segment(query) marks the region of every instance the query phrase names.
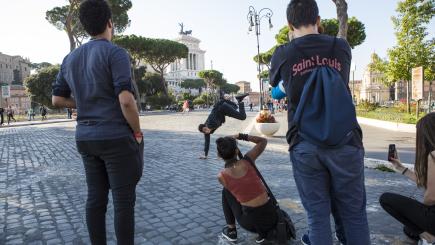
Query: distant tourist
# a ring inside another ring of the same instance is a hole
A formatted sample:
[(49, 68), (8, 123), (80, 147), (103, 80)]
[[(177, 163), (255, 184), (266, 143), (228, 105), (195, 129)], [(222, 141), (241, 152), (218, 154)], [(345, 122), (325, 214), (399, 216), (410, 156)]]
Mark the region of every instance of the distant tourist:
[(5, 112), (4, 108), (0, 107), (0, 126), (4, 124), (4, 112)]
[(27, 112), (28, 116), (28, 121), (31, 121), (33, 119), (34, 121), (34, 118), (35, 114), (33, 108), (29, 108)]
[(185, 112), (189, 113), (189, 108), (190, 110), (189, 105), (189, 101), (187, 100), (185, 100), (183, 104), (183, 115)]
[(425, 189), (423, 203), (411, 198), (399, 194), (389, 193), (382, 194), (380, 198), (380, 204), (388, 213), (404, 225), (404, 231), (407, 236), (415, 240), (420, 240), (420, 244), (435, 244), (435, 112), (426, 115), (417, 122), (416, 143), (416, 153), (414, 170), (405, 167), (400, 161), (397, 152), (389, 160), (397, 171), (410, 179), (416, 183), (418, 187)]
[[(302, 244), (333, 245), (330, 215), (334, 217), (337, 238), (342, 244), (363, 245), (370, 244), (369, 230), (366, 211), (366, 197), (364, 181), (364, 150), (362, 140), (362, 132), (356, 119), (355, 108), (352, 101), (348, 84), (351, 60), (351, 49), (346, 40), (327, 35), (319, 34), (320, 18), (316, 0), (292, 0), (287, 7), (287, 18), (294, 40), (277, 48), (271, 60), (270, 78), (271, 84), (274, 88), (283, 80), (283, 85), (290, 94), (286, 94), (289, 101), (287, 142), (290, 146), (290, 154), (295, 180), (302, 203), (307, 213), (308, 231), (302, 237)], [(339, 104), (340, 113), (336, 112)]]
[(11, 120), (14, 120), (12, 121), (16, 122), (16, 119), (14, 117), (14, 113), (15, 113), (12, 107), (10, 105), (7, 110), (8, 124), (9, 125)]
[(72, 119), (72, 115), (73, 111), (72, 108), (67, 108), (67, 117), (68, 119)]
[(251, 113), (253, 110), (253, 105), (252, 101), (249, 105)]
[[(97, 0), (86, 0), (81, 2), (79, 9), (79, 19), (85, 31), (91, 36), (91, 40), (77, 48), (67, 55), (62, 63), (60, 71), (53, 85), (53, 106), (65, 108), (77, 108), (77, 119), (76, 138), (77, 148), (82, 157), (86, 174), (87, 191), (86, 212), (86, 221), (90, 238), (91, 244), (106, 244), (106, 214), (109, 190), (111, 190), (114, 210), (114, 227), (118, 245), (134, 245), (136, 186), (142, 175), (143, 167), (143, 155), (144, 141), (140, 126), (138, 109), (134, 96), (131, 71), (131, 63), (128, 53), (123, 49), (111, 43), (114, 30), (111, 10), (107, 1)], [(73, 99), (70, 94), (75, 94)]]
[(209, 150), (210, 142), (210, 135), (214, 133), (225, 121), (225, 117), (228, 116), (240, 120), (246, 120), (246, 115), (243, 100), (248, 94), (247, 93), (235, 97), (238, 102), (238, 105), (231, 101), (229, 97), (222, 99), (214, 105), (214, 107), (208, 117), (205, 123), (198, 126), (199, 131), (204, 134), (205, 141), (204, 146), (204, 155), (200, 156), (200, 159), (207, 159)]
[(47, 112), (48, 114), (47, 109), (43, 104), (40, 108), (41, 119), (42, 121), (47, 119)]

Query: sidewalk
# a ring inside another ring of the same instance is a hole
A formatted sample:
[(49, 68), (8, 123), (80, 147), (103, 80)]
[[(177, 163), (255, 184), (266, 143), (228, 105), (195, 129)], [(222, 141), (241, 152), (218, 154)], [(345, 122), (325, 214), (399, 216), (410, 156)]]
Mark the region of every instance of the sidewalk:
[(75, 121), (72, 119), (47, 119), (49, 120), (39, 121), (41, 120), (27, 121), (15, 122), (8, 125), (9, 124), (3, 124), (0, 128), (7, 128), (18, 127), (27, 126), (38, 125), (49, 124), (58, 123), (71, 122)]

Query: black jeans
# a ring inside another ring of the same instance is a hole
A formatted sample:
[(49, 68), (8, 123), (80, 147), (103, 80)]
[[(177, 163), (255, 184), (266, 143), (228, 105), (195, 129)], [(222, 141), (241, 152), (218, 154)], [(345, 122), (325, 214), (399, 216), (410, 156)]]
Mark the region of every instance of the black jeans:
[(381, 196), (379, 201), (384, 210), (404, 225), (409, 228), (412, 232), (416, 234), (420, 234), (424, 232), (428, 232), (433, 235), (435, 235), (435, 205), (431, 206), (427, 206), (415, 200), (401, 195), (390, 193), (385, 193), (381, 195)]
[(105, 217), (107, 208), (109, 188), (112, 190), (112, 194), (114, 210), (114, 225), (118, 244), (134, 244), (134, 209), (136, 196), (135, 192), (136, 186), (142, 175), (143, 167), (143, 151), (144, 143), (138, 144), (133, 136), (130, 136), (112, 140), (90, 141), (77, 141), (77, 148), (82, 157), (85, 169), (88, 192), (86, 207), (86, 219), (88, 230), (92, 244), (106, 244), (106, 228)]
[(271, 200), (262, 206), (254, 208), (242, 206), (237, 200), (231, 193), (231, 192), (224, 188), (222, 192), (222, 205), (227, 225), (235, 225), (235, 221), (237, 220), (241, 227), (251, 232), (257, 233), (263, 237), (266, 237), (268, 232), (276, 227), (277, 221), (278, 220), (277, 211)]
[[(245, 120), (247, 116), (246, 115), (244, 104), (245, 103), (241, 102), (238, 107), (239, 110), (237, 112), (237, 107), (234, 105), (233, 107), (231, 104), (225, 103), (220, 104), (219, 107), (216, 111), (217, 113), (221, 113), (222, 115), (231, 117), (240, 120)], [(217, 128), (213, 128), (213, 129), (210, 134), (204, 134), (205, 141), (204, 146), (204, 150), (205, 156), (208, 156), (209, 149), (210, 143), (210, 135), (214, 133)], [(218, 116), (214, 117), (217, 118), (217, 117)]]

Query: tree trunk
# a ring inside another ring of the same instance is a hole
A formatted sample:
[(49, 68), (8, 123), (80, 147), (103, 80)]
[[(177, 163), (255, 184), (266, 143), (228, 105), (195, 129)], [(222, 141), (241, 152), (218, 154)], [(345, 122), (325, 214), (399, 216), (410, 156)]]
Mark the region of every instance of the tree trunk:
[(70, 45), (70, 52), (74, 50), (76, 48), (76, 44), (73, 33), (72, 32), (72, 20), (73, 8), (71, 4), (69, 10), (69, 12), (66, 21), (66, 31), (69, 39)]
[(346, 0), (332, 0), (336, 5), (337, 14), (337, 18), (339, 22), (339, 31), (337, 37), (345, 39), (347, 39), (348, 23), (348, 16), (347, 12), (348, 6)]
[(135, 76), (135, 73), (136, 67), (134, 62), (132, 65), (132, 70), (131, 74), (133, 87), (135, 95), (136, 102), (139, 113), (141, 110), (141, 95), (138, 88), (137, 83)]
[(166, 82), (164, 78), (164, 70), (161, 70), (160, 72), (162, 85), (163, 87), (163, 91), (165, 95), (166, 96), (168, 97), (169, 95), (167, 86)]

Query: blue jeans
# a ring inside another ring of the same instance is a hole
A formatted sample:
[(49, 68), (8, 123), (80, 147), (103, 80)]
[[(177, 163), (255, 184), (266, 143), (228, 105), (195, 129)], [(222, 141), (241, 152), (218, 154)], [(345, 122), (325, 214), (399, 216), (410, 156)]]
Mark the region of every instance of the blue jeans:
[(370, 240), (366, 209), (366, 197), (364, 181), (364, 149), (348, 145), (335, 149), (324, 149), (303, 140), (291, 149), (290, 155), (293, 167), (293, 171), (295, 180), (302, 203), (307, 213), (308, 224), (309, 228), (309, 237), (312, 245), (324, 245), (333, 244), (330, 220), (331, 213), (335, 220), (337, 235), (340, 241), (346, 244), (363, 245), (370, 244)]

